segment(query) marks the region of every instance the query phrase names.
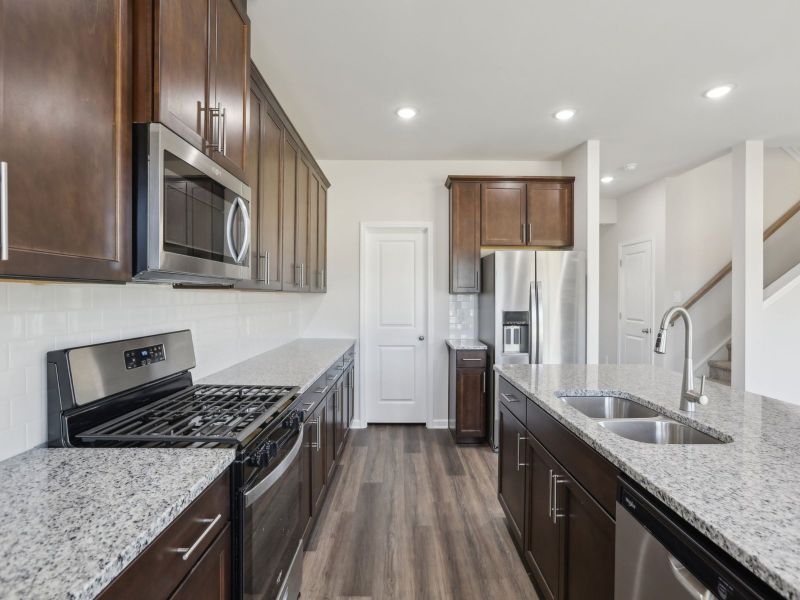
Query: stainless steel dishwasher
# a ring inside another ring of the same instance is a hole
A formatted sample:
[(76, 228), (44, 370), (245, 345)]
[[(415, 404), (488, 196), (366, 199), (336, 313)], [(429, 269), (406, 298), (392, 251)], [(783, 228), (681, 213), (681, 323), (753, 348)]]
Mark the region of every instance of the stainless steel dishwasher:
[(615, 572), (615, 600), (729, 600), (779, 598), (780, 596), (656, 499), (627, 480), (621, 479), (616, 507)]

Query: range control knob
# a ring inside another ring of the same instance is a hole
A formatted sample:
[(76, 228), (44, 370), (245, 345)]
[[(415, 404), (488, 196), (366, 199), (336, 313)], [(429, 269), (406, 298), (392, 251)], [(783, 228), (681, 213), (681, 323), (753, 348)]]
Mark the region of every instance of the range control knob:
[(278, 447), (276, 442), (269, 441), (262, 445), (250, 458), (250, 463), (255, 466), (262, 467), (267, 466), (270, 461), (278, 455)]
[(302, 416), (300, 412), (296, 411), (292, 411), (284, 420), (282, 424), (284, 429), (299, 430), (302, 419)]

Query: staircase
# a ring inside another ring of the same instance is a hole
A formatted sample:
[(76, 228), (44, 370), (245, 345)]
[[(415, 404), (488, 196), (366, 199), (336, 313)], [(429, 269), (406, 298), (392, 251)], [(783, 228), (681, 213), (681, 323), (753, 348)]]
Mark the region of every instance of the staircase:
[(709, 379), (711, 381), (730, 386), (731, 384), (731, 344), (730, 342), (725, 345), (727, 357), (722, 359), (708, 361)]

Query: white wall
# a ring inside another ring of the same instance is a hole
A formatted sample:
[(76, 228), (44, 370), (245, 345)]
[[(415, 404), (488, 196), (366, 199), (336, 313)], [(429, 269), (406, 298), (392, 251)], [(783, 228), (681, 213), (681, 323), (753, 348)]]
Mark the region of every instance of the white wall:
[[(765, 152), (765, 185), (764, 226), (769, 226), (791, 206), (800, 200), (800, 162), (779, 148), (768, 148)], [(795, 216), (764, 244), (764, 286), (772, 283), (795, 266), (800, 258), (800, 214)]]
[(329, 193), (328, 250), (328, 294), (310, 300), (310, 321), (306, 335), (327, 337), (338, 336), (359, 337), (359, 230), (361, 222), (398, 221), (428, 221), (433, 223), (434, 281), (433, 297), (434, 311), (433, 315), (434, 335), (429, 347), (433, 353), (434, 419), (441, 425), (445, 425), (447, 414), (447, 352), (444, 341), (449, 335), (449, 287), (448, 283), (449, 225), (448, 193), (443, 183), (449, 174), (538, 175), (561, 175), (561, 164), (556, 162), (455, 161), (320, 161), (320, 165), (332, 183)]
[(575, 250), (585, 250), (587, 258), (587, 307), (586, 347), (588, 364), (595, 364), (599, 363), (599, 271), (600, 201), (600, 146), (598, 140), (588, 140), (566, 155), (561, 162), (564, 174), (575, 176), (574, 195), (574, 218)]
[[(617, 222), (612, 225), (602, 225), (600, 236), (600, 343), (599, 354), (601, 363), (616, 363), (618, 348), (618, 309), (617, 305), (618, 267), (618, 249), (620, 244), (649, 239), (653, 241), (653, 256), (655, 264), (654, 282), (655, 292), (654, 302), (655, 310), (653, 327), (657, 327), (659, 319), (666, 308), (665, 259), (666, 234), (665, 230), (666, 214), (666, 186), (663, 180), (638, 190), (617, 201)], [(661, 357), (655, 356), (655, 364), (662, 364)]]
[(142, 284), (114, 285), (39, 283), (0, 283), (0, 460), (46, 442), (46, 410), (45, 355), (46, 351), (180, 329), (192, 329), (197, 361), (194, 378), (203, 377), (237, 362), (301, 336), (306, 322), (304, 311), (309, 299), (306, 295), (242, 292), (227, 290), (176, 290), (164, 285)]

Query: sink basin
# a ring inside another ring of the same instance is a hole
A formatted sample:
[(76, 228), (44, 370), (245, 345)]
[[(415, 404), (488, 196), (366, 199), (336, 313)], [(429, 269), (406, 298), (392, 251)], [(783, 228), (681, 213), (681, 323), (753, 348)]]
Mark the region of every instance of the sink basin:
[(668, 420), (633, 421), (629, 420), (610, 420), (608, 421), (600, 421), (599, 425), (622, 437), (640, 442), (654, 444), (716, 444), (725, 443), (724, 441), (679, 422)]
[(607, 419), (636, 419), (658, 417), (659, 413), (647, 407), (628, 399), (615, 396), (562, 396), (561, 400), (590, 418)]

